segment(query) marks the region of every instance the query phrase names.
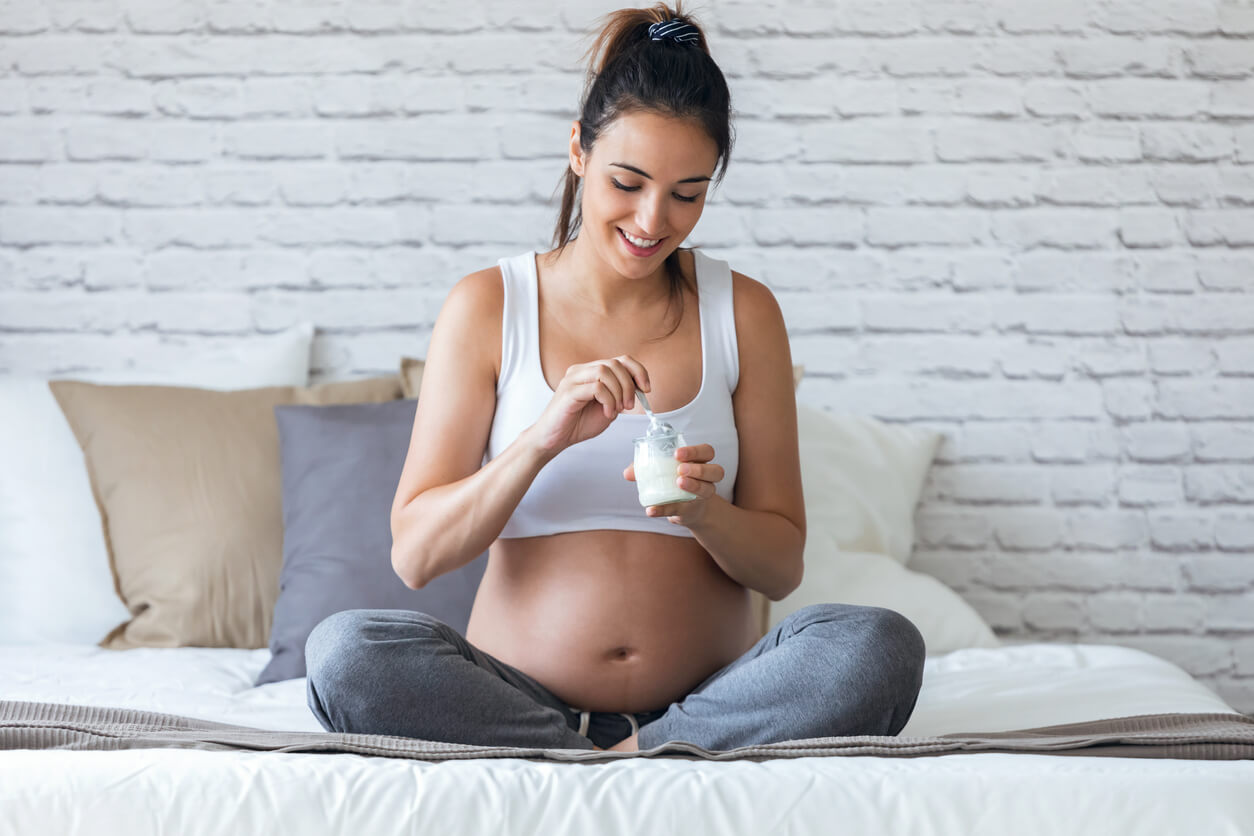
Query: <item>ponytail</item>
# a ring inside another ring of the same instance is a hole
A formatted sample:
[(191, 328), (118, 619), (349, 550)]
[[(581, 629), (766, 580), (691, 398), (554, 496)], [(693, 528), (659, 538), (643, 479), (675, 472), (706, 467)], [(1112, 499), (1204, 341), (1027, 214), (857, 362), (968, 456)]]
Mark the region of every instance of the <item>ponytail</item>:
[[(673, 10), (663, 2), (644, 9), (630, 8), (612, 12), (603, 17), (604, 23), (584, 57), (589, 62), (580, 104), (580, 146), (585, 154), (590, 153), (599, 136), (621, 115), (646, 111), (699, 123), (717, 146), (719, 164), (711, 185), (722, 182), (733, 140), (730, 95), (724, 75), (710, 55), (705, 36), (695, 19), (682, 11), (680, 0)], [(561, 182), (562, 200), (552, 242), (560, 253), (577, 234), (582, 222), (579, 205), (580, 179), (568, 165)], [(687, 283), (679, 264), (679, 248), (667, 256), (664, 267), (671, 283), (671, 301), (678, 299), (682, 320), (683, 288)], [(670, 38), (653, 39), (649, 27), (678, 20), (687, 34), (681, 42)]]

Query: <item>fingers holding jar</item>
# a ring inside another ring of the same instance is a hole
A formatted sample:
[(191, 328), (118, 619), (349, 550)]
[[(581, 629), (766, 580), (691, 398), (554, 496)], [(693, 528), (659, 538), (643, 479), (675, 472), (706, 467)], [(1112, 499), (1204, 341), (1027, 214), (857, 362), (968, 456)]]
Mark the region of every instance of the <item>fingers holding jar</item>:
[(724, 478), (725, 472), (722, 466), (712, 463), (715, 451), (711, 444), (698, 444), (690, 446), (679, 446), (674, 453), (676, 464), (676, 483), (678, 487), (701, 498), (710, 498), (716, 491), (715, 485)]
[(637, 482), (640, 501), (649, 517), (666, 517), (674, 524), (691, 525), (703, 518), (708, 500), (715, 496), (717, 483), (725, 477), (723, 466), (712, 463), (714, 448), (708, 444), (685, 446), (681, 444), (666, 455), (643, 456), (638, 448), (635, 462), (624, 471), (624, 478)]

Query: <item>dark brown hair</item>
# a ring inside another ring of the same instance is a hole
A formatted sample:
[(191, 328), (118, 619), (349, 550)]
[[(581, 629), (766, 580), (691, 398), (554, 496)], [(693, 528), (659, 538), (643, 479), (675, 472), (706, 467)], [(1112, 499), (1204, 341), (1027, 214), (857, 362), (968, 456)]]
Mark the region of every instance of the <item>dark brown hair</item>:
[[(694, 17), (683, 12), (679, 0), (673, 10), (663, 2), (648, 8), (627, 8), (610, 13), (584, 58), (591, 58), (580, 104), (580, 145), (585, 154), (590, 152), (598, 137), (615, 120), (626, 113), (645, 112), (691, 120), (700, 125), (717, 145), (719, 164), (711, 185), (717, 185), (724, 177), (733, 140), (731, 98), (724, 75), (710, 55), (705, 37)], [(562, 181), (563, 196), (553, 240), (559, 252), (576, 236), (581, 224), (579, 201), (580, 179), (568, 165)], [(682, 43), (669, 39), (654, 41), (649, 36), (650, 25), (676, 19), (698, 28), (697, 43)], [(670, 303), (678, 302), (682, 321), (684, 276), (679, 266), (679, 247), (664, 260), (670, 283)]]

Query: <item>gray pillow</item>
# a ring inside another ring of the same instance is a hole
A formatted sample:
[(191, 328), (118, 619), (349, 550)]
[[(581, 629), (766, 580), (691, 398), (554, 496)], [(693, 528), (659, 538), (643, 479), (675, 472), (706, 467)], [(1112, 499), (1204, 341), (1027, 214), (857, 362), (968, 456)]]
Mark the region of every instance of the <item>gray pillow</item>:
[(417, 400), (405, 399), (378, 403), (360, 403), (324, 406), (276, 406), (275, 411), (280, 443), (283, 524), (283, 562), (269, 642), (272, 658), (257, 678), (255, 685), (306, 676), (304, 649), (307, 636), (321, 620), (340, 610), (361, 608), (391, 608), (415, 610), (433, 615), (464, 634), (477, 588), (486, 567), (487, 552), (458, 570), (439, 577), (418, 591), (407, 588), (391, 567), (390, 510), (411, 436)]

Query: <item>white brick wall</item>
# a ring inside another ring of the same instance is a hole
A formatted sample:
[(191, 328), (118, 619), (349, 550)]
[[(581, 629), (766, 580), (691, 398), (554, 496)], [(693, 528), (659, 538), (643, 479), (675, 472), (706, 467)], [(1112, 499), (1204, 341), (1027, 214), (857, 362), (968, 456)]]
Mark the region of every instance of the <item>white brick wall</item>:
[[(846, 3), (707, 0), (701, 8), (740, 114), (737, 145), (723, 190), (716, 192), (692, 241), (774, 287), (787, 315), (796, 360), (808, 366), (803, 402), (935, 427), (947, 435), (921, 504), (914, 566), (945, 579), (1011, 640), (1078, 640), (1136, 645), (1175, 660), (1245, 711), (1254, 711), (1254, 3), (1244, 0), (858, 0)], [(443, 296), (458, 277), (508, 254), (547, 245), (579, 83), (580, 35), (607, 0), (324, 3), (10, 1), (0, 5), (0, 374), (41, 374), (139, 361), (166, 341), (208, 344), (315, 320), (317, 379), (392, 370), (400, 353), (423, 353)]]

